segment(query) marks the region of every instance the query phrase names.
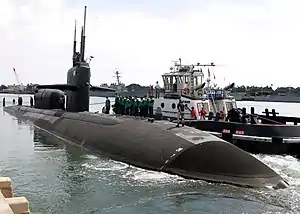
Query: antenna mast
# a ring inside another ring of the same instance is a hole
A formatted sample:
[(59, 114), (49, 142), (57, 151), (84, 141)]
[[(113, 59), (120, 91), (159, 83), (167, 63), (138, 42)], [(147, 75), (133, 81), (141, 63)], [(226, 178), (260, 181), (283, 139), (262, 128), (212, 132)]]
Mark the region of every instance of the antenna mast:
[(117, 84), (120, 85), (121, 84), (120, 81), (120, 77), (121, 77), (119, 72), (117, 69), (115, 73), (117, 75), (115, 76), (117, 79)]
[(76, 42), (77, 44), (76, 37), (76, 28), (77, 22), (75, 19), (75, 23), (74, 36), (73, 51), (73, 68), (75, 66), (76, 58)]
[(81, 54), (81, 61), (84, 62), (85, 46), (85, 39), (86, 35), (85, 37), (86, 20), (86, 12), (87, 6), (85, 6), (84, 13), (84, 24), (82, 28), (81, 35), (81, 50), (80, 48)]

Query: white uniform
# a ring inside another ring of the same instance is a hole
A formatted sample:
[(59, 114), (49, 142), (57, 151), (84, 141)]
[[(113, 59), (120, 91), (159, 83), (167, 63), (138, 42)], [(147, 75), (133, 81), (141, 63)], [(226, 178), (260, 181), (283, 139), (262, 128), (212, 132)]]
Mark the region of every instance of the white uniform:
[(159, 87), (158, 81), (155, 87), (155, 97), (158, 98), (159, 98), (159, 93), (160, 95), (159, 91), (160, 93), (160, 85)]

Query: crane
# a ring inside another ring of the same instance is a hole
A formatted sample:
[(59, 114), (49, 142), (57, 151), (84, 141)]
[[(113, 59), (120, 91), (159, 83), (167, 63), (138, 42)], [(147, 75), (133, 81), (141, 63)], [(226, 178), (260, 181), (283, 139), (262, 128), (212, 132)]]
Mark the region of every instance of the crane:
[(21, 90), (21, 87), (19, 87), (24, 85), (20, 82), (20, 81), (17, 73), (15, 69), (16, 68), (13, 68), (14, 74), (16, 78), (18, 86), (18, 90)]

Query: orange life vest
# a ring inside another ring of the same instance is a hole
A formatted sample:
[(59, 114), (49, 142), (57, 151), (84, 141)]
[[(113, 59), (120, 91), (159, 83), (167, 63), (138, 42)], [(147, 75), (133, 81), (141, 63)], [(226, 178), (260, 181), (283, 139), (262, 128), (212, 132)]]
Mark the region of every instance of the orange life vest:
[(189, 94), (189, 88), (184, 88), (183, 91), (184, 94)]
[(203, 108), (200, 112), (201, 117), (202, 116), (205, 116), (206, 114), (205, 108), (204, 110)]
[(220, 111), (220, 119), (224, 119), (225, 115), (223, 111)]
[(196, 111), (197, 110), (193, 109), (191, 111), (191, 116), (192, 118), (196, 118)]

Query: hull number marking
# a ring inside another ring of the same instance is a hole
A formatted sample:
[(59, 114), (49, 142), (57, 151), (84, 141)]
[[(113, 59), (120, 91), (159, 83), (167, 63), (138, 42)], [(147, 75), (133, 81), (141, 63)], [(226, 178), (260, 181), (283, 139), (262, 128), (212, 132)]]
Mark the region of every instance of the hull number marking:
[(240, 130), (236, 130), (235, 134), (243, 135), (244, 133), (244, 131)]

